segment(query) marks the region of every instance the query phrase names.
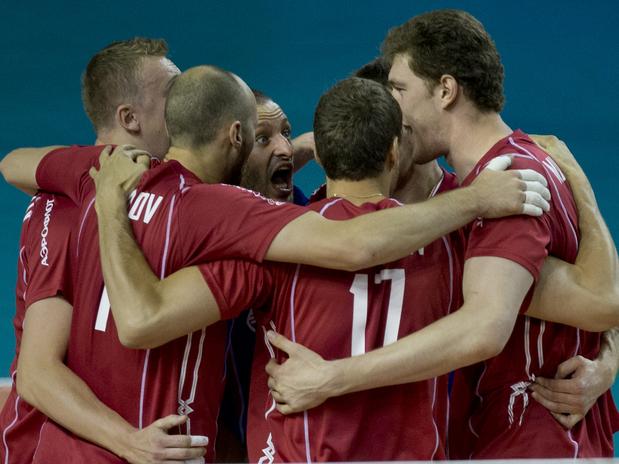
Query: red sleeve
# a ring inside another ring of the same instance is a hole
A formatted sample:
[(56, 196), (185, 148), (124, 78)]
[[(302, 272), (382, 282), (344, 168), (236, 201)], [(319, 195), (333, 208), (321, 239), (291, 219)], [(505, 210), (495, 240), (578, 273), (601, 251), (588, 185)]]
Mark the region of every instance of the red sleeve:
[(98, 167), (98, 157), (105, 146), (72, 146), (54, 150), (48, 153), (40, 162), (36, 172), (36, 180), (40, 190), (62, 194), (71, 199), (74, 203), (79, 204), (85, 196), (87, 191), (95, 187), (89, 175), (89, 169), (93, 166)]
[(260, 265), (252, 262), (240, 260), (224, 260), (198, 266), (206, 282), (214, 296), (218, 304), (222, 319), (232, 319), (248, 308), (262, 306), (266, 303), (271, 295), (271, 290), (273, 286), (271, 273), (266, 265)]
[(26, 239), (26, 261), (28, 265), (27, 283), (25, 295), (25, 304), (26, 308), (37, 301), (57, 295), (61, 295), (72, 304), (73, 298), (72, 274), (71, 270), (72, 262), (70, 243), (74, 227), (77, 221), (77, 208), (68, 198), (47, 194), (38, 194), (39, 198), (33, 207)]
[(550, 230), (544, 218), (537, 218), (521, 215), (506, 218), (487, 220), (477, 220), (471, 226), (466, 249), (465, 259), (484, 256), (494, 256), (508, 259), (519, 264), (529, 271), (537, 282), (544, 261), (548, 254), (547, 249), (551, 235)]
[(254, 192), (238, 187), (220, 184), (215, 185), (200, 184), (190, 187), (182, 196), (178, 215), (179, 229), (183, 235), (183, 252), (186, 262), (193, 264), (221, 259), (240, 258), (261, 262), (276, 235), (290, 222), (309, 211), (303, 207), (267, 199)]

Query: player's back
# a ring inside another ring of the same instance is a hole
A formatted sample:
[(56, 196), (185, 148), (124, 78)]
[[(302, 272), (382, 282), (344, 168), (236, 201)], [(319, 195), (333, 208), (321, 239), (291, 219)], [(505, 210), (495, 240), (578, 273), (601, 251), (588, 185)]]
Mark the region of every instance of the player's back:
[[(436, 241), (406, 258), (383, 266), (352, 273), (328, 270), (306, 266), (273, 266), (276, 289), (271, 311), (255, 311), (258, 323), (266, 329), (272, 328), (328, 359), (349, 357), (389, 344), (449, 313), (456, 303), (458, 289), (453, 286), (461, 280), (459, 267), (451, 255), (449, 237)], [(352, 394), (328, 400), (322, 405), (301, 414), (283, 416), (276, 411), (262, 375), (252, 381), (252, 387), (248, 433), (250, 461), (289, 461), (402, 460), (443, 458), (445, 454), (443, 439), (433, 414), (439, 403), (447, 401), (446, 385), (432, 380)], [(399, 206), (395, 200), (383, 200), (379, 204), (367, 203), (359, 207), (343, 199), (330, 198), (310, 206), (329, 219), (346, 219), (380, 209)], [(253, 373), (260, 372), (269, 357), (269, 348), (258, 343)]]

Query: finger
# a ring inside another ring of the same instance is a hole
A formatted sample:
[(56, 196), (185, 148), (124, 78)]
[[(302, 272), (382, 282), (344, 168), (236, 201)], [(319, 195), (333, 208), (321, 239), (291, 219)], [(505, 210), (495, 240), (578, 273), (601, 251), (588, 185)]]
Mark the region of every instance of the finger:
[(555, 378), (559, 379), (563, 379), (567, 378), (573, 374), (578, 368), (582, 367), (585, 363), (585, 359), (579, 356), (575, 356), (565, 361), (558, 366)]
[(532, 181), (524, 181), (526, 186), (526, 191), (533, 191), (541, 195), (544, 199), (548, 201), (551, 199), (551, 195), (549, 189), (542, 184), (538, 182)]
[(202, 458), (205, 454), (206, 450), (200, 447), (196, 447), (194, 448), (167, 448), (161, 451), (161, 455), (164, 460), (183, 461), (198, 459)]
[(89, 169), (89, 174), (92, 179), (96, 181), (98, 175), (98, 171), (94, 166)]
[(273, 377), (269, 377), (267, 383), (270, 391), (271, 389), (272, 391), (277, 389), (275, 383), (276, 383), (274, 378)]
[(545, 177), (536, 171), (531, 169), (519, 169), (514, 171), (523, 181), (536, 181), (542, 184), (547, 188), (548, 183)]
[(284, 396), (279, 392), (275, 390), (271, 390), (271, 394), (272, 398), (277, 402), (275, 403), (284, 404), (286, 403), (286, 400)]
[(143, 150), (137, 149), (130, 149), (132, 150), (127, 150), (123, 152), (124, 155), (134, 161), (135, 161), (140, 157), (145, 157), (143, 156), (149, 157), (149, 153)]
[(522, 214), (535, 217), (539, 217), (543, 215), (544, 211), (540, 208), (536, 206), (526, 203), (524, 203), (522, 209)]
[(99, 157), (99, 163), (100, 167), (104, 165), (109, 158), (110, 154), (111, 154), (113, 149), (111, 145), (106, 145), (102, 150)]
[(552, 412), (559, 413), (570, 413), (574, 412), (572, 408), (568, 405), (550, 400), (539, 394), (534, 391), (531, 394), (531, 395), (535, 401), (539, 403), (547, 409)]
[(549, 211), (550, 207), (549, 202), (544, 199), (541, 194), (534, 191), (525, 191), (525, 202), (532, 205), (540, 208), (545, 211)]
[(585, 417), (580, 414), (561, 414), (551, 413), (556, 420), (565, 428), (569, 430), (575, 426), (579, 422)]
[(279, 412), (285, 415), (288, 415), (297, 412), (289, 405), (285, 403), (276, 403), (276, 407)]
[(485, 169), (496, 171), (503, 171), (507, 169), (511, 165), (512, 161), (511, 157), (507, 155), (503, 155), (497, 157), (493, 159), (486, 165)]
[(174, 415), (170, 415), (163, 418), (161, 418), (154, 422), (153, 425), (165, 431), (166, 431), (173, 427), (178, 426), (186, 422), (188, 416)]
[(136, 158), (136, 163), (141, 165), (148, 169), (150, 166), (151, 159), (149, 154), (148, 153), (144, 153), (140, 155)]
[(184, 463), (187, 464), (205, 464), (205, 459), (203, 458), (198, 458), (200, 459), (185, 460)]
[(284, 336), (273, 331), (269, 330), (267, 333), (267, 336), (271, 344), (290, 355), (292, 353), (297, 349), (297, 345)]
[(265, 369), (266, 373), (271, 377), (276, 376), (278, 371), (278, 369), (280, 366), (277, 362), (276, 360), (272, 359), (266, 364)]
[(575, 394), (579, 392), (577, 383), (572, 380), (574, 379), (556, 379), (536, 378), (535, 383), (549, 390), (556, 392), (570, 394)]
[(565, 412), (574, 413), (581, 412), (577, 410), (578, 402), (578, 398), (574, 395), (569, 393), (559, 392), (555, 390), (549, 389), (542, 385), (535, 383), (531, 385), (531, 390), (540, 395), (546, 399), (553, 402), (564, 405), (563, 408), (570, 408), (570, 410), (554, 411), (557, 412)]

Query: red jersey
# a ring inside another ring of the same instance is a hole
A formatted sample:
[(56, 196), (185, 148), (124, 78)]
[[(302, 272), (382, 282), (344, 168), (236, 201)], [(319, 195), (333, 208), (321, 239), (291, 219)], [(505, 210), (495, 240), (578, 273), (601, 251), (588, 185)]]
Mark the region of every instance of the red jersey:
[(0, 461), (4, 464), (12, 464), (31, 463), (41, 428), (46, 419), (44, 415), (29, 405), (17, 394), (15, 383), (17, 366), (24, 320), (27, 308), (37, 301), (59, 295), (71, 302), (72, 300), (70, 241), (78, 210), (71, 201), (64, 197), (39, 192), (32, 199), (26, 211), (22, 226), (19, 249), (18, 274), (16, 289), (16, 310), (14, 321), (16, 344), (16, 353), (10, 369), (11, 377), (13, 381), (9, 395), (0, 414), (0, 430), (2, 434), (2, 446), (0, 450)]
[[(102, 277), (98, 241), (97, 218), (93, 205), (95, 190), (88, 173), (90, 167), (97, 164), (101, 147), (72, 147), (51, 152), (40, 163), (37, 173), (37, 182), (43, 188), (64, 193), (81, 206), (76, 248), (77, 277), (71, 335), (67, 353), (67, 365), (86, 382), (101, 401), (120, 414), (133, 425), (141, 428), (168, 414), (186, 414), (190, 418), (179, 432), (206, 435), (211, 439), (207, 452), (207, 460), (213, 461), (217, 417), (223, 384), (223, 369), (226, 335), (225, 323), (219, 323), (155, 349), (143, 350), (125, 348), (119, 341)], [(265, 199), (254, 192), (227, 185), (206, 185), (175, 160), (158, 164), (147, 172), (130, 198), (129, 215), (135, 237), (152, 269), (162, 278), (181, 268), (217, 259), (237, 257), (261, 262), (274, 237), (286, 224), (307, 211), (302, 208)], [(118, 462), (117, 458), (95, 446), (80, 440), (54, 424), (44, 426), (36, 458), (40, 462)], [(235, 317), (236, 313), (222, 316)]]
[[(329, 400), (320, 406), (300, 414), (285, 417), (277, 412), (267, 387), (264, 366), (273, 355), (281, 362), (284, 355), (275, 353), (264, 337), (265, 331), (271, 328), (317, 352), (327, 359), (349, 357), (391, 343), (447, 314), (457, 303), (458, 284), (461, 280), (460, 267), (451, 252), (450, 239), (446, 237), (434, 242), (404, 259), (387, 265), (354, 273), (328, 270), (309, 266), (271, 264), (261, 275), (251, 264), (235, 262), (211, 264), (201, 267), (210, 288), (221, 288), (220, 303), (222, 307), (238, 305), (243, 308), (252, 304), (252, 292), (264, 300), (265, 287), (272, 286), (273, 292), (264, 310), (254, 310), (259, 329), (259, 342), (256, 347), (251, 383), (248, 429), (248, 449), (250, 462), (299, 462), (322, 461), (440, 459), (445, 457), (444, 439), (433, 414), (447, 398), (446, 382), (443, 386), (432, 380), (356, 393)], [(378, 204), (368, 203), (358, 207), (345, 200), (329, 198), (310, 207), (331, 219), (346, 219), (399, 204), (394, 200), (385, 200)], [(444, 287), (446, 292), (434, 291)]]
[[(609, 393), (602, 396), (584, 419), (570, 431), (566, 431), (543, 406), (529, 398), (527, 388), (536, 376), (553, 378), (560, 363), (577, 354), (593, 359), (598, 355), (601, 334), (590, 333), (560, 324), (551, 323), (524, 316), (530, 297), (529, 293), (523, 304), (512, 334), (503, 352), (496, 357), (458, 372), (452, 396), (452, 406), (455, 412), (451, 430), (451, 458), (559, 458), (613, 456), (612, 437), (617, 413)], [(578, 236), (577, 213), (571, 192), (564, 176), (552, 159), (520, 130), (496, 143), (479, 162), (462, 184), (469, 185), (491, 159), (504, 154), (513, 155), (513, 169), (533, 169), (546, 177), (552, 196), (550, 211), (541, 217), (517, 216), (493, 220), (478, 220), (469, 226), (466, 259), (477, 256), (495, 256), (512, 260), (524, 267), (537, 279), (545, 258), (549, 254), (573, 263), (578, 250)]]

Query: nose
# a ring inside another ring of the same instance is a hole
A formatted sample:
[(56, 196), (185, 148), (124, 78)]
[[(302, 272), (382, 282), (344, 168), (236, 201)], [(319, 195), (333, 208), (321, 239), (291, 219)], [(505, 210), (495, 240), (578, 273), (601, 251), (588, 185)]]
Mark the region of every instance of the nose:
[(274, 144), (273, 155), (290, 160), (292, 159), (293, 153), (292, 145), (289, 139), (282, 134), (278, 134), (275, 139)]

